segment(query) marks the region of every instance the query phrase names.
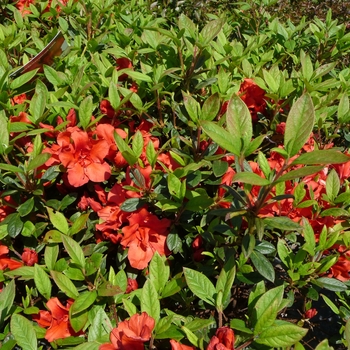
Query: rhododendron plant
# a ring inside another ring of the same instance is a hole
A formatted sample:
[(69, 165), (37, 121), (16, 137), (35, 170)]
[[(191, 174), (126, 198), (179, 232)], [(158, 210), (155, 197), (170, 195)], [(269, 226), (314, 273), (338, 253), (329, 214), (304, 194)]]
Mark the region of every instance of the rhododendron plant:
[[(3, 0), (0, 10), (0, 349), (141, 350), (145, 349), (198, 350), (349, 348), (350, 282), (350, 156), (349, 152), (350, 94), (350, 72), (346, 64), (350, 51), (348, 27), (328, 14), (324, 20), (316, 18), (295, 23), (280, 20), (283, 11), (269, 11), (270, 1), (231, 2), (229, 13), (224, 1), (215, 2), (215, 12), (207, 13), (212, 1), (196, 6), (196, 17), (191, 16), (190, 2), (178, 3), (173, 10), (173, 2), (86, 0), (18, 1)], [(332, 312), (335, 318), (324, 327)], [(206, 21), (198, 11), (206, 12)]]

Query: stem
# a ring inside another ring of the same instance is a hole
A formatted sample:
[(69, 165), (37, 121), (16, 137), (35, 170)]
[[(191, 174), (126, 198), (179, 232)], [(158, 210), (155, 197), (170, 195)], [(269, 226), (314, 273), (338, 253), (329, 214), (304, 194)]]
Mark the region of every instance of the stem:
[(219, 323), (219, 328), (221, 328), (223, 324), (223, 313), (222, 311), (218, 311), (218, 315), (219, 321), (218, 319)]
[(159, 94), (158, 90), (156, 91), (157, 105), (159, 120), (159, 122), (162, 128), (163, 126), (164, 128), (164, 123), (162, 114), (160, 98), (159, 99)]
[(251, 339), (249, 340), (243, 344), (235, 348), (235, 350), (239, 350), (243, 349), (252, 343), (254, 339)]

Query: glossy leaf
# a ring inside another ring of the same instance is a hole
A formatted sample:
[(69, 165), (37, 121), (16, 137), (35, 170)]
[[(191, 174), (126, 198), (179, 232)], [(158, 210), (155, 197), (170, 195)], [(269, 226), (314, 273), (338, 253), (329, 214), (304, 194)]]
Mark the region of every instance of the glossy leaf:
[(83, 251), (78, 242), (77, 242), (73, 239), (67, 236), (62, 234), (61, 236), (63, 244), (66, 250), (70, 257), (72, 262), (82, 268), (86, 267), (85, 266), (85, 259)]
[(284, 142), (285, 148), (289, 156), (292, 157), (297, 154), (304, 144), (305, 144), (309, 137), (313, 128), (315, 120), (315, 113), (313, 103), (309, 94), (305, 93), (293, 104), (287, 118), (284, 137)]
[(154, 286), (157, 292), (159, 292), (163, 289), (169, 278), (170, 274), (170, 270), (169, 266), (164, 259), (160, 256), (158, 252), (156, 252), (153, 257), (149, 265), (149, 279), (152, 280)]
[(65, 234), (67, 234), (69, 229), (67, 221), (64, 215), (58, 211), (54, 212), (54, 210), (49, 207), (47, 207), (48, 215), (49, 213), (50, 220), (53, 226), (58, 230)]
[(141, 312), (145, 312), (154, 319), (156, 323), (157, 323), (160, 317), (160, 303), (156, 289), (152, 280), (148, 279), (145, 283), (142, 289), (141, 298)]
[(200, 119), (204, 120), (208, 120), (211, 121), (215, 119), (220, 109), (220, 98), (218, 93), (216, 93), (212, 95), (207, 99), (206, 99), (202, 107), (202, 110), (200, 115)]
[(240, 182), (258, 186), (266, 186), (270, 184), (270, 181), (267, 180), (254, 173), (248, 172), (239, 172), (241, 173), (236, 173), (233, 178), (233, 182)]
[(291, 346), (303, 338), (309, 330), (306, 329), (285, 321), (281, 321), (277, 320), (269, 328), (265, 329), (260, 333), (258, 338), (255, 340), (258, 344), (262, 344), (274, 348), (287, 347)]
[(22, 315), (18, 314), (13, 314), (11, 318), (10, 326), (11, 328), (11, 332), (16, 340), (18, 345), (24, 350), (37, 350), (37, 337), (35, 332), (34, 327), (30, 321)]
[(214, 298), (216, 291), (215, 287), (209, 279), (203, 274), (197, 271), (193, 270), (189, 268), (183, 268), (184, 273), (187, 284), (191, 291), (199, 298), (203, 300), (209, 304), (215, 306), (215, 302)]
[(254, 330), (254, 334), (260, 334), (263, 330), (270, 329), (274, 323), (276, 319), (283, 296), (283, 286), (279, 286), (269, 290), (261, 296), (255, 305), (253, 314)]
[(315, 150), (311, 152), (304, 153), (295, 159), (292, 163), (292, 165), (305, 164), (303, 165), (326, 164), (339, 164), (347, 162), (350, 160), (349, 156), (335, 150), (330, 149), (328, 150)]
[(252, 120), (251, 115), (247, 106), (235, 93), (231, 98), (228, 104), (227, 109), (226, 115), (227, 129), (233, 139), (237, 140), (239, 143), (239, 154), (244, 152), (249, 146), (251, 142), (252, 136)]
[(239, 156), (241, 147), (241, 142), (239, 138), (237, 139), (233, 138), (231, 134), (223, 128), (213, 122), (207, 121), (201, 121), (200, 123), (204, 132), (216, 143), (224, 149), (234, 154)]
[(95, 291), (88, 291), (81, 293), (71, 306), (70, 311), (71, 315), (75, 315), (78, 314), (87, 309), (94, 303), (97, 297), (97, 292)]
[(49, 300), (51, 296), (51, 291), (52, 287), (50, 278), (41, 266), (35, 263), (34, 268), (34, 279), (35, 285), (40, 294), (47, 300)]
[(254, 250), (250, 255), (250, 259), (251, 259), (253, 264), (259, 273), (268, 280), (272, 282), (274, 282), (275, 278), (275, 272), (274, 268), (268, 259), (258, 251)]
[(57, 271), (51, 271), (50, 273), (55, 282), (59, 289), (69, 297), (73, 299), (76, 299), (79, 295), (79, 293), (72, 281), (62, 273)]

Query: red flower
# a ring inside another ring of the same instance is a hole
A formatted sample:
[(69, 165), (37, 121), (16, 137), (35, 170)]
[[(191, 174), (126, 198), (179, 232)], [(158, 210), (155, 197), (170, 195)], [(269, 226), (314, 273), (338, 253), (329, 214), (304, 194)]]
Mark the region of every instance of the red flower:
[(317, 315), (318, 311), (316, 310), (318, 309), (312, 308), (308, 310), (307, 310), (304, 315), (305, 320), (306, 319), (310, 319)]
[(13, 270), (23, 266), (23, 263), (16, 260), (12, 259), (8, 257), (9, 250), (7, 246), (1, 245), (0, 246), (0, 270), (3, 270), (8, 269)]
[(138, 289), (138, 283), (136, 279), (134, 279), (128, 278), (127, 281), (127, 288), (125, 293), (127, 294), (132, 292), (133, 291)]
[[(131, 68), (133, 68), (132, 62), (127, 58), (123, 57), (116, 59), (116, 63), (117, 65), (116, 70), (118, 71), (122, 69)], [(120, 81), (124, 81), (127, 79), (128, 75), (127, 74), (123, 74), (118, 77), (119, 82)]]
[(33, 250), (29, 248), (24, 248), (24, 250), (22, 254), (22, 259), (25, 265), (28, 266), (32, 266), (37, 263), (38, 263), (38, 255), (35, 250)]
[(234, 343), (235, 339), (234, 335), (234, 331), (228, 327), (221, 327), (217, 329), (215, 336), (212, 337), (209, 344), (207, 348), (207, 350), (233, 350), (234, 348)]
[(171, 222), (167, 218), (160, 219), (143, 208), (137, 212), (131, 214), (128, 219), (129, 225), (122, 228), (124, 236), (121, 241), (121, 245), (125, 248), (128, 247), (128, 258), (131, 266), (141, 270), (146, 267), (156, 251), (161, 255), (165, 255), (168, 254), (168, 249), (166, 245), (166, 238)]
[(20, 104), (24, 103), (28, 98), (27, 97), (25, 93), (18, 95), (13, 97), (11, 100), (11, 105)]
[(144, 350), (144, 342), (149, 341), (153, 330), (155, 325), (155, 320), (151, 317), (147, 315), (144, 311), (141, 315), (135, 314), (128, 320), (119, 323), (117, 328), (113, 329), (110, 335), (110, 339), (111, 343), (102, 344), (99, 348), (99, 350)]
[(71, 299), (67, 301), (66, 307), (64, 307), (56, 297), (50, 299), (46, 304), (47, 308), (51, 311), (40, 311), (38, 315), (33, 315), (33, 319), (43, 328), (48, 328), (45, 335), (45, 339), (50, 342), (54, 341), (58, 339), (66, 338), (72, 336), (76, 336), (82, 334), (81, 331), (77, 333), (73, 330), (70, 324), (69, 319), (69, 309), (73, 302)]
[(171, 338), (170, 342), (172, 349), (173, 350), (195, 350), (196, 348), (192, 346), (190, 346), (184, 345), (172, 339)]
[(258, 120), (257, 113), (263, 113), (266, 108), (265, 95), (265, 91), (258, 86), (252, 79), (245, 79), (240, 88), (239, 93), (240, 97), (245, 103), (250, 110), (253, 122), (255, 122)]
[(68, 183), (74, 187), (79, 187), (85, 184), (90, 180), (94, 182), (102, 182), (108, 179), (112, 173), (110, 167), (103, 159), (108, 155), (109, 146), (106, 140), (93, 140), (86, 132), (82, 131), (76, 127), (70, 127), (66, 131), (59, 134), (57, 138), (58, 146), (54, 144), (51, 148), (47, 148), (43, 151), (53, 154), (53, 158), (46, 163), (47, 166), (60, 163), (67, 168), (67, 175)]

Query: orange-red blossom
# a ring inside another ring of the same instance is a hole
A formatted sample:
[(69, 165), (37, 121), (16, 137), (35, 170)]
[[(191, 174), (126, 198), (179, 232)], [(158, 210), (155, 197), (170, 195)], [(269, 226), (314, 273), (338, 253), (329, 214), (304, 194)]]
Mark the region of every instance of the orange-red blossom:
[(99, 348), (99, 350), (144, 350), (144, 343), (150, 340), (152, 332), (154, 328), (155, 324), (155, 320), (151, 317), (145, 312), (141, 314), (135, 314), (128, 320), (123, 321), (118, 324), (117, 328), (113, 329), (110, 335), (110, 339), (111, 343), (102, 344)]
[(45, 311), (41, 310), (38, 315), (33, 315), (33, 319), (43, 328), (48, 328), (45, 335), (45, 339), (51, 342), (60, 339), (78, 335), (83, 332), (76, 333), (72, 328), (69, 321), (69, 309), (74, 301), (71, 299), (67, 301), (66, 306), (63, 306), (56, 296), (49, 300), (46, 304), (49, 311)]

